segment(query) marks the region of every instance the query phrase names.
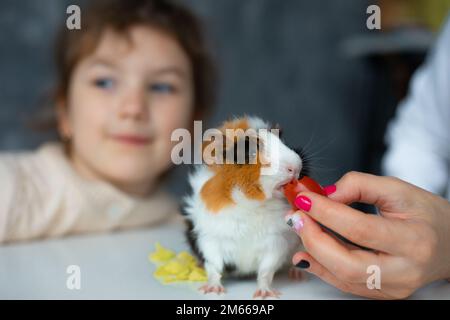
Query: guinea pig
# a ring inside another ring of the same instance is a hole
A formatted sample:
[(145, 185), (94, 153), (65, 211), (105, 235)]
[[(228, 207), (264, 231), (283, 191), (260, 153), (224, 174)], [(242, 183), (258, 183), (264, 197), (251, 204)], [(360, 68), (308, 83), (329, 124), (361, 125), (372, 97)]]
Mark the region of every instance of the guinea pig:
[[(275, 273), (281, 268), (288, 265), (293, 254), (302, 247), (300, 239), (285, 222), (284, 217), (291, 209), (282, 192), (282, 187), (306, 171), (301, 152), (293, 150), (285, 145), (276, 131), (272, 132), (270, 125), (259, 118), (244, 116), (223, 123), (218, 130), (226, 143), (222, 152), (213, 152), (214, 159), (218, 160), (222, 157), (222, 163), (198, 164), (189, 176), (189, 182), (193, 192), (185, 197), (183, 211), (187, 224), (187, 241), (205, 268), (208, 279), (206, 284), (199, 289), (205, 293), (214, 292), (219, 294), (225, 292), (222, 282), (222, 276), (226, 274), (238, 276), (257, 275), (257, 288), (253, 298), (278, 297), (280, 292), (272, 288), (272, 281)], [(239, 146), (245, 146), (244, 163), (236, 162)], [(228, 139), (226, 132), (241, 130), (247, 134)], [(232, 163), (226, 163), (225, 158), (230, 149), (234, 149), (234, 157)], [(203, 144), (203, 151), (212, 142)]]

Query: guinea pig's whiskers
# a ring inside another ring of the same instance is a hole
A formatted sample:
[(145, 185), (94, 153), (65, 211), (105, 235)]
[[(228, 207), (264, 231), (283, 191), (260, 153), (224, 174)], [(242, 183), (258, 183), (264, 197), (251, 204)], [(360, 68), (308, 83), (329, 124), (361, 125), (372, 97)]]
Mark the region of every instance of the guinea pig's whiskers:
[(328, 148), (336, 141), (336, 137), (333, 138), (327, 141), (322, 145), (318, 145), (320, 146), (315, 150), (312, 152), (308, 152), (312, 149), (308, 149), (305, 147), (307, 154), (308, 155), (312, 157), (321, 153)]
[(336, 169), (330, 168), (327, 166), (322, 166), (319, 161), (327, 159), (324, 157), (319, 157), (319, 153), (320, 154), (336, 141), (336, 138), (333, 138), (327, 141), (322, 145), (317, 148), (314, 152), (312, 149), (313, 144), (312, 143), (314, 135), (311, 135), (311, 137), (306, 145), (302, 147), (294, 148), (294, 149), (301, 158), (303, 163), (303, 167), (302, 169), (301, 176), (310, 175), (314, 172), (316, 173), (326, 171), (330, 172), (331, 171), (335, 171)]

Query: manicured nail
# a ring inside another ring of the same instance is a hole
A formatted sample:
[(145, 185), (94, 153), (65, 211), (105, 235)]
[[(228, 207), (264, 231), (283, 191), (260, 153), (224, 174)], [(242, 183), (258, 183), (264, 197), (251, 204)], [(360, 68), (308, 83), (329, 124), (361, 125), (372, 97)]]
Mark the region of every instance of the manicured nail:
[(306, 269), (310, 267), (310, 263), (309, 262), (305, 260), (302, 260), (296, 264), (296, 268), (297, 267), (301, 269)]
[(303, 196), (298, 196), (295, 200), (295, 204), (297, 207), (298, 208), (304, 211), (309, 212), (312, 204), (310, 199), (308, 197), (301, 195)]
[(303, 228), (304, 224), (303, 219), (297, 214), (293, 214), (288, 218), (287, 223), (288, 225), (293, 228), (297, 231), (299, 231)]
[(333, 194), (336, 190), (336, 186), (334, 185), (329, 185), (331, 186), (327, 186), (323, 188), (327, 196)]

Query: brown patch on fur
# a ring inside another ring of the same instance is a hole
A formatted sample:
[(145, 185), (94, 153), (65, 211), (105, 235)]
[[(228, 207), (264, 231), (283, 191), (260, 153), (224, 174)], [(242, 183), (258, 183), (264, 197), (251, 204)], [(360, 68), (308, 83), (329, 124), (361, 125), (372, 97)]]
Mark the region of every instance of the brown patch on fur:
[[(220, 128), (217, 129), (222, 132), (222, 136), (223, 140), (222, 142), (224, 147), (226, 147), (227, 143), (231, 144), (235, 142), (236, 141), (236, 137), (234, 137), (234, 141), (227, 141), (226, 138), (226, 130), (229, 129), (234, 129), (232, 130), (241, 129), (245, 131), (245, 130), (249, 129), (249, 125), (247, 119), (243, 118), (241, 119), (237, 119), (224, 122)], [(202, 157), (203, 155), (204, 157), (203, 152), (207, 146), (214, 142), (214, 140), (212, 141), (207, 141), (203, 142), (202, 147)], [(213, 150), (212, 156), (216, 156), (214, 152), (216, 150)]]
[[(258, 154), (256, 164), (213, 164), (208, 167), (216, 174), (210, 180), (206, 182), (201, 191), (201, 199), (205, 202), (207, 209), (213, 212), (217, 212), (227, 206), (235, 204), (232, 198), (232, 190), (236, 187), (240, 189), (247, 198), (261, 201), (265, 199), (265, 195), (259, 182), (260, 172), (262, 166)], [(243, 118), (232, 121), (227, 121), (219, 128), (225, 136), (227, 129), (240, 129), (245, 130), (249, 129), (249, 125), (247, 119)], [(234, 142), (237, 142), (238, 137), (234, 137)], [(212, 143), (207, 141), (206, 145)]]
[(250, 128), (248, 122), (246, 118), (240, 118), (242, 119), (237, 119), (224, 122), (220, 128), (218, 129), (221, 130), (224, 134), (226, 129), (243, 129), (244, 131)]

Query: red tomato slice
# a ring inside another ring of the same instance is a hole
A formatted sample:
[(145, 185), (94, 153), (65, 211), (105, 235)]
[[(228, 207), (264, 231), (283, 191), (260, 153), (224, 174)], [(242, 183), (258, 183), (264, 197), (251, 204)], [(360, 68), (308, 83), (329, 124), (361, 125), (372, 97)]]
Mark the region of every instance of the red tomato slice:
[(294, 203), (297, 194), (303, 191), (310, 191), (322, 195), (326, 196), (326, 194), (322, 187), (316, 181), (306, 176), (298, 180), (293, 180), (287, 184), (283, 188), (285, 196), (291, 205), (293, 209), (297, 209)]

